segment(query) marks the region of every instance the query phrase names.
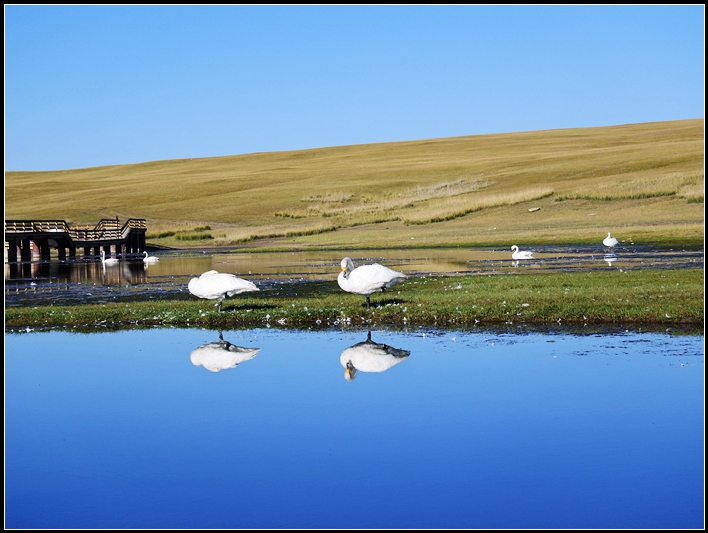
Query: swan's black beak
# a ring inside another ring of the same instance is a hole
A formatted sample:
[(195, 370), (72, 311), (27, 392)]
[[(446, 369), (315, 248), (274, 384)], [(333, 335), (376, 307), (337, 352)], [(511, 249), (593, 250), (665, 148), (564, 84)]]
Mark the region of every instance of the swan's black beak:
[(346, 279), (348, 275), (347, 270), (345, 267), (342, 267), (343, 277)]

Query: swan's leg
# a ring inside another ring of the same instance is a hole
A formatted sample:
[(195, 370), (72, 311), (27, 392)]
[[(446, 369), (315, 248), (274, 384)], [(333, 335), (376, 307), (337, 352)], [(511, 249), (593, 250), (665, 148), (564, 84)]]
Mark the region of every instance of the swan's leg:
[(219, 299), (217, 304), (218, 308), (218, 312), (221, 313), (222, 311), (222, 299)]
[(367, 309), (370, 309), (370, 296), (368, 295), (367, 294), (366, 299)]

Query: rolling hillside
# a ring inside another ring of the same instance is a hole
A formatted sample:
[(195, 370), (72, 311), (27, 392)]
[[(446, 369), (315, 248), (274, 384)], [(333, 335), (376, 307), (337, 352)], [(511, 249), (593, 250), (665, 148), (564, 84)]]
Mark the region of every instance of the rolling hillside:
[(101, 217), (147, 218), (149, 243), (177, 247), (244, 246), (275, 249), (456, 246), (600, 242), (609, 230), (622, 241), (668, 244), (698, 244), (704, 241), (704, 119), (603, 127), (485, 135), (195, 159), (186, 159), (48, 172), (5, 172), (5, 219), (64, 219), (71, 223), (96, 223)]

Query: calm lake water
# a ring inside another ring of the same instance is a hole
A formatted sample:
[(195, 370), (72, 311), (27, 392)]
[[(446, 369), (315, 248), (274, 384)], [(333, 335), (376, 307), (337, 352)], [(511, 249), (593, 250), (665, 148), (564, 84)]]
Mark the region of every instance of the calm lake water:
[(5, 333), (5, 527), (12, 528), (691, 528), (704, 528), (704, 336), (619, 330), (598, 334), (435, 331), (371, 331), (351, 330), (311, 331), (241, 330), (219, 331), (168, 328), (85, 334), (62, 332)]

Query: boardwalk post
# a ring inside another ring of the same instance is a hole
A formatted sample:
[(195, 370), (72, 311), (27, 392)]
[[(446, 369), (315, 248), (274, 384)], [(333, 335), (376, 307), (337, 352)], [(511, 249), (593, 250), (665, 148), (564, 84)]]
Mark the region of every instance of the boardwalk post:
[(51, 256), (50, 253), (50, 244), (48, 239), (42, 239), (38, 240), (36, 244), (38, 245), (40, 252), (40, 261), (50, 261)]
[(17, 263), (18, 253), (17, 255), (18, 249), (18, 241), (14, 239), (8, 241), (9, 246), (8, 247), (8, 263)]
[(21, 262), (31, 262), (31, 247), (32, 247), (30, 239), (22, 239), (21, 244)]

